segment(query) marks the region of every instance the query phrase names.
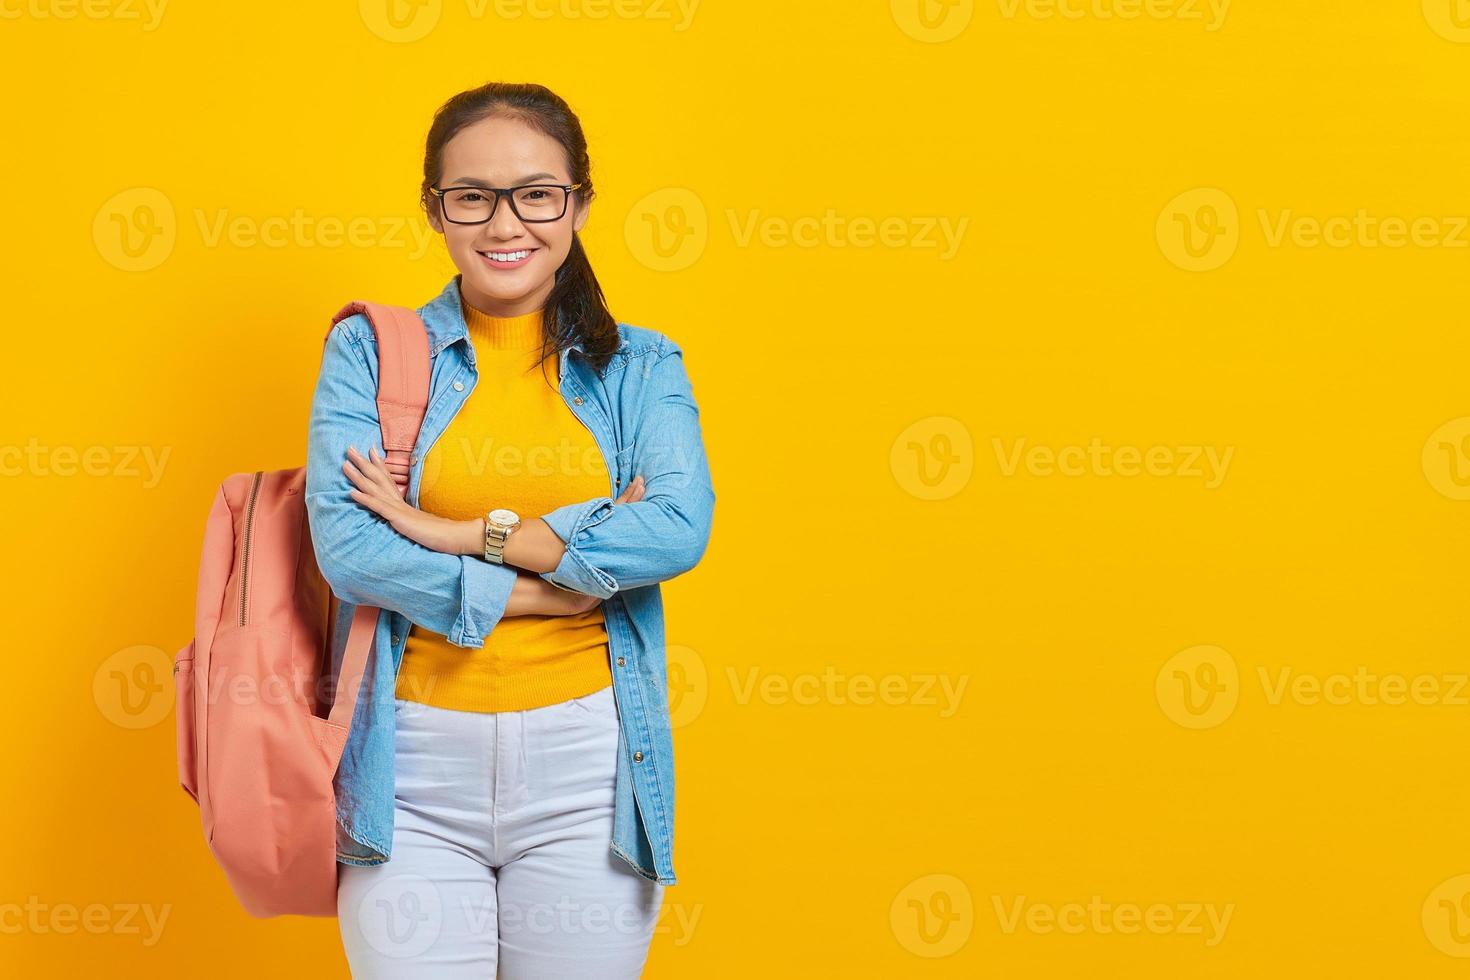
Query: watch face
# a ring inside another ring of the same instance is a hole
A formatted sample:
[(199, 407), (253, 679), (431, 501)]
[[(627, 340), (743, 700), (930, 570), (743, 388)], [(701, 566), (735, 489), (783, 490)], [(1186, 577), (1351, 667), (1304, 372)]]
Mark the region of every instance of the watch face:
[(488, 519), (498, 524), (505, 525), (512, 525), (517, 523), (520, 519), (516, 512), (503, 508), (498, 508), (488, 513)]

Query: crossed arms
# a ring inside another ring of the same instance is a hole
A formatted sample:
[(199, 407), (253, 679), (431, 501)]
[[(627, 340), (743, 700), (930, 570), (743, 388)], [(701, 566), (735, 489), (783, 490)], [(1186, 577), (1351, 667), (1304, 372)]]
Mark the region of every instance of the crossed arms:
[[(461, 647), (478, 648), (503, 617), (528, 614), (563, 615), (583, 610), (618, 592), (668, 580), (696, 566), (708, 545), (714, 497), (696, 406), (679, 347), (667, 339), (625, 369), (645, 371), (641, 402), (634, 427), (632, 470), (642, 476), (615, 499), (603, 496), (561, 507), (524, 523), (507, 541), (504, 566), (477, 557), (482, 521), (452, 522), (429, 514), (423, 521), (398, 511), (407, 528), (424, 527), (427, 545), (403, 532), (365, 500), (362, 479), (374, 479), (371, 458), (360, 454), (380, 444), (374, 351), (352, 336), (344, 320), (329, 334), (311, 407), (305, 499), (314, 550), (324, 578), (341, 601), (393, 610)], [(354, 446), (365, 465), (352, 463), (348, 448)], [(421, 514), (394, 492), (399, 507)], [(392, 501), (380, 497), (385, 510), (393, 514)]]

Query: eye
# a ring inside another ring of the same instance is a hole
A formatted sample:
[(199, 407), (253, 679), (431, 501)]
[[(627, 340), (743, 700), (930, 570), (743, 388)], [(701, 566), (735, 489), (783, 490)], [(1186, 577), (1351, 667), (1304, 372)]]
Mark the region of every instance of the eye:
[(527, 199), (536, 200), (549, 196), (548, 192), (545, 189), (533, 188), (527, 191), (525, 195)]

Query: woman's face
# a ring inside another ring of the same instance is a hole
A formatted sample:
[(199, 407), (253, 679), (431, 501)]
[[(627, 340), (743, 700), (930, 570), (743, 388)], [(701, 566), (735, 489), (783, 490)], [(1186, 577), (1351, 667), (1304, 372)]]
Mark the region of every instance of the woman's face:
[[(588, 213), (577, 192), (573, 192), (565, 214), (557, 221), (523, 223), (512, 210), (508, 196), (502, 196), (491, 220), (480, 224), (459, 224), (444, 221), (439, 199), (430, 196), (429, 221), (435, 231), (443, 234), (449, 254), (462, 276), (461, 289), (465, 300), (474, 308), (495, 316), (517, 316), (542, 308), (554, 284), (555, 275), (569, 253), (574, 231), (582, 229)], [(492, 116), (461, 129), (444, 147), (439, 188), (466, 184), (509, 189), (527, 183), (572, 184), (564, 152), (559, 142), (517, 120)], [(508, 262), (490, 259), (490, 253), (530, 252), (524, 259)]]

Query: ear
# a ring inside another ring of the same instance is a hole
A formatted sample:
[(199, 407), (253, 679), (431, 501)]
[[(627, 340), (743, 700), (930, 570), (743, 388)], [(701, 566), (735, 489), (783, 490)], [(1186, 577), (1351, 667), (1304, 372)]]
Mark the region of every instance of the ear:
[(587, 220), (590, 209), (590, 203), (584, 204), (579, 196), (577, 202), (574, 208), (574, 215), (573, 228), (574, 232), (580, 232)]
[(442, 235), (444, 231), (438, 199), (430, 194), (425, 201), (425, 210), (428, 223), (433, 231)]

